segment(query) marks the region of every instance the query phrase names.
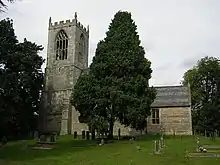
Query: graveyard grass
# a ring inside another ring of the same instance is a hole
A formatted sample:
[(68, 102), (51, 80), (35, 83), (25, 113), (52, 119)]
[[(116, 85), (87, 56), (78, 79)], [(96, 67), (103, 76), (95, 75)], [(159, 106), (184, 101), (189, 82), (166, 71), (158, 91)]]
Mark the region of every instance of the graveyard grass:
[[(162, 151), (162, 155), (153, 155), (153, 140), (159, 139), (159, 136), (151, 136), (145, 137), (136, 141), (132, 142), (128, 140), (123, 140), (119, 141), (117, 140), (113, 143), (102, 146), (97, 145), (95, 141), (79, 140), (75, 140), (70, 136), (61, 136), (57, 141), (56, 149), (48, 150), (33, 150), (29, 147), (34, 144), (34, 141), (28, 141), (29, 148), (25, 149), (21, 141), (8, 143), (6, 146), (0, 147), (0, 164), (3, 165), (118, 165), (144, 165), (148, 164), (155, 165), (205, 165), (209, 164), (214, 165), (219, 165), (220, 158), (186, 158), (186, 149), (190, 152), (196, 152), (196, 140), (191, 136), (182, 137), (182, 139), (177, 136), (175, 138), (171, 137), (165, 137), (165, 143), (166, 147)], [(200, 137), (200, 144), (211, 144), (220, 145), (220, 138), (213, 141), (204, 137)], [(139, 145), (140, 146), (140, 150), (137, 149)]]

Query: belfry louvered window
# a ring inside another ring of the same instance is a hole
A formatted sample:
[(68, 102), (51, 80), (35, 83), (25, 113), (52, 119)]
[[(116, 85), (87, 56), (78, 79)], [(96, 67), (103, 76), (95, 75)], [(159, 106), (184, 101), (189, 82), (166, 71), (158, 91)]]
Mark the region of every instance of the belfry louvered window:
[(83, 61), (83, 57), (85, 53), (85, 39), (83, 34), (80, 35), (79, 48), (78, 61), (78, 62), (82, 63)]
[(62, 30), (57, 34), (56, 39), (56, 60), (62, 60), (67, 59), (68, 51), (68, 37), (64, 30)]

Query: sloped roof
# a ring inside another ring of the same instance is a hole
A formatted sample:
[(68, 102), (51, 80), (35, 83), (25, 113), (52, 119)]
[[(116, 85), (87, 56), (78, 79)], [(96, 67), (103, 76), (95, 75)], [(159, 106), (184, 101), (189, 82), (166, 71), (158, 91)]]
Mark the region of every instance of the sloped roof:
[(151, 106), (152, 107), (186, 107), (191, 105), (191, 103), (189, 87), (185, 86), (163, 86), (159, 87), (155, 87), (155, 88), (157, 92), (156, 98)]

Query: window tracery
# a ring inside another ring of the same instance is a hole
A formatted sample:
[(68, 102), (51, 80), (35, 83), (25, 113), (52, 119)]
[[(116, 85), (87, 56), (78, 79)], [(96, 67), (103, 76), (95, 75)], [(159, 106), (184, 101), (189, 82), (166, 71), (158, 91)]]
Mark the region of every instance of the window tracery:
[(64, 30), (62, 30), (57, 34), (56, 39), (56, 60), (62, 60), (67, 59), (68, 51), (68, 37)]

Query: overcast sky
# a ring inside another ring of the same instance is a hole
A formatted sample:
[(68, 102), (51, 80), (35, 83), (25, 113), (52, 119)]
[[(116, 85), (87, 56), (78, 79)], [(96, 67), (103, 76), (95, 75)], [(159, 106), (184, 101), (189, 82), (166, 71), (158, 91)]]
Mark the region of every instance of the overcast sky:
[(45, 59), (46, 57), (48, 21), (50, 16), (52, 17), (52, 22), (70, 19), (74, 18), (74, 12), (78, 12), (78, 20), (85, 26), (90, 25), (90, 35), (89, 64), (91, 63), (98, 41), (104, 38), (110, 22), (114, 15), (119, 10), (125, 10), (132, 13), (132, 17), (136, 23), (142, 44), (146, 52), (146, 56), (152, 63), (153, 73), (150, 83), (153, 85), (178, 85), (185, 71), (194, 65), (198, 59), (207, 55), (216, 57), (220, 57), (220, 0), (107, 0), (30, 0), (19, 0), (15, 3), (8, 6), (8, 11), (0, 14), (1, 19), (8, 17), (14, 19), (14, 28), (19, 40), (27, 39), (37, 43), (43, 45), (45, 49), (41, 54)]

